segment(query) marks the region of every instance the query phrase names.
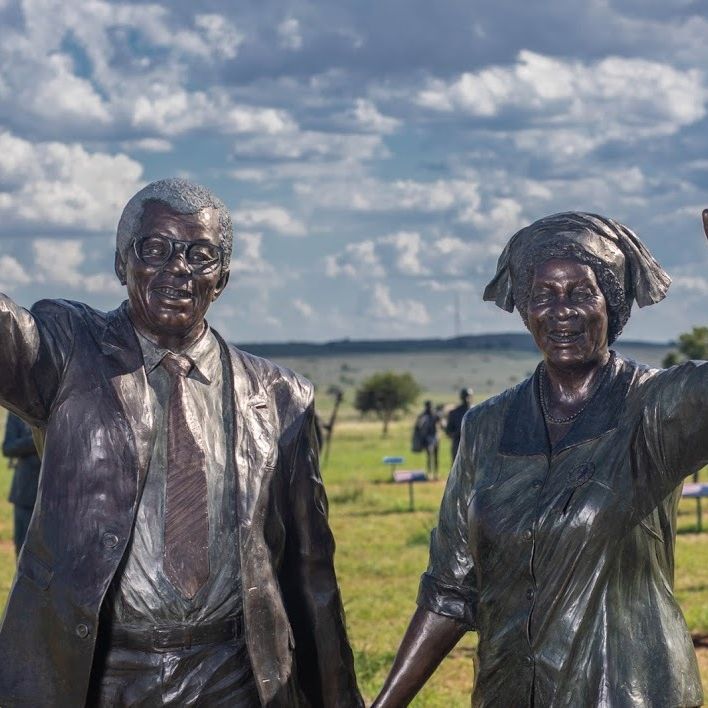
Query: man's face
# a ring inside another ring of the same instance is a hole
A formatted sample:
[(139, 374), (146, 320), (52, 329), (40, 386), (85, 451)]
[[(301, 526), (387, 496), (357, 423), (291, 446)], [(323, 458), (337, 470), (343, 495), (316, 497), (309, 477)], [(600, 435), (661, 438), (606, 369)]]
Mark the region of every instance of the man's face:
[[(204, 272), (194, 272), (188, 263), (184, 246), (174, 248), (171, 257), (162, 265), (149, 265), (139, 258), (131, 244), (125, 264), (117, 260), (116, 271), (127, 286), (131, 319), (138, 330), (158, 344), (169, 348), (196, 340), (203, 330), (205, 315), (210, 305), (222, 292), (228, 279), (228, 273), (222, 274), (220, 263)], [(179, 214), (160, 202), (150, 202), (145, 205), (136, 242), (145, 237), (163, 237), (186, 244), (197, 243), (214, 246), (220, 245), (218, 215), (215, 209), (205, 209), (195, 214)]]
[(593, 270), (588, 266), (572, 259), (553, 259), (536, 266), (528, 308), (529, 329), (548, 363), (560, 367), (592, 364), (603, 359), (608, 349), (608, 316), (606, 302)]

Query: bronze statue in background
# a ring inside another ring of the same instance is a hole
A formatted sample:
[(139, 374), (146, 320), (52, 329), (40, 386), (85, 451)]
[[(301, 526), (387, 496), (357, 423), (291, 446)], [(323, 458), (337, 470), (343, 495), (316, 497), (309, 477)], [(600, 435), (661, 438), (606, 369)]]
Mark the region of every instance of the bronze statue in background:
[(9, 465), (13, 470), (12, 482), (8, 499), (14, 505), (14, 540), (16, 553), (18, 557), (22, 547), (31, 518), (37, 494), (41, 461), (38, 456), (31, 428), (23, 421), (12, 413), (8, 413), (2, 449), (3, 454), (8, 458)]
[[(700, 706), (703, 699), (695, 652), (682, 615), (672, 591), (677, 507), (684, 478), (708, 463), (708, 363), (692, 361), (666, 370), (652, 369), (623, 358), (609, 349), (628, 319), (633, 301), (643, 307), (663, 299), (671, 281), (633, 232), (611, 219), (585, 213), (564, 213), (541, 219), (513, 236), (500, 258), (497, 271), (484, 296), (509, 312), (516, 306), (544, 357), (531, 378), (472, 409), (465, 417), (459, 452), (442, 501), (438, 525), (431, 535), (430, 565), (421, 582), (417, 608), (375, 707), (406, 706), (443, 658), (467, 630), (478, 631), (479, 639), (472, 704), (479, 707)], [(708, 211), (703, 216), (708, 235)]]
[(465, 387), (461, 389), (459, 394), (460, 404), (451, 410), (447, 415), (445, 426), (445, 432), (451, 440), (451, 462), (454, 463), (459, 447), (462, 429), (462, 422), (466, 413), (472, 405), (473, 397), (473, 389)]
[(227, 208), (204, 187), (174, 178), (150, 184), (128, 201), (118, 226), (115, 270), (129, 297), (117, 310), (105, 314), (75, 301), (43, 300), (28, 311), (0, 296), (0, 401), (42, 432), (44, 449), (39, 495), (0, 632), (0, 706), (228, 705), (233, 706), (361, 706), (333, 565), (334, 542), (327, 521), (327, 504), (318, 468), (312, 385), (294, 373), (227, 345), (203, 318), (228, 282), (233, 233)]

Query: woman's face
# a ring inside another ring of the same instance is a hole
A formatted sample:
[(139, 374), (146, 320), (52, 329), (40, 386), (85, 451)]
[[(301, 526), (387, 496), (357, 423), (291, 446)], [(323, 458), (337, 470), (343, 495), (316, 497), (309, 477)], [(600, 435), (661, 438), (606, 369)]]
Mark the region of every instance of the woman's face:
[(551, 259), (536, 266), (528, 306), (528, 323), (532, 335), (548, 364), (564, 368), (603, 362), (607, 354), (608, 342), (608, 316), (606, 302), (592, 268), (573, 259)]

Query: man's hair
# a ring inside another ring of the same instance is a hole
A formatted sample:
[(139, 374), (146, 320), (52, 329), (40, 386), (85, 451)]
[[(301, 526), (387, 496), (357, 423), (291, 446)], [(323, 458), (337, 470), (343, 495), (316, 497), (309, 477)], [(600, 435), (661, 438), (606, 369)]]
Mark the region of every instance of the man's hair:
[(233, 241), (233, 228), (230, 214), (223, 202), (205, 187), (181, 178), (169, 178), (150, 183), (131, 198), (124, 208), (118, 224), (116, 238), (116, 249), (123, 261), (127, 260), (128, 251), (134, 239), (138, 236), (145, 205), (151, 202), (161, 202), (179, 214), (195, 214), (206, 208), (213, 208), (218, 212), (220, 245), (223, 251), (222, 271), (226, 272), (229, 268)]

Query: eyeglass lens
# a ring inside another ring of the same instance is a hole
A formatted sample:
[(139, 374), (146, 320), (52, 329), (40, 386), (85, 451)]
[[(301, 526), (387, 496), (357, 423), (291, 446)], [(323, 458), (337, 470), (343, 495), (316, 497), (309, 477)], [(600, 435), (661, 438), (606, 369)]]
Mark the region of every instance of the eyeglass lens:
[(158, 267), (165, 265), (171, 258), (175, 250), (182, 250), (185, 254), (186, 263), (194, 270), (198, 271), (213, 266), (219, 260), (221, 252), (219, 246), (197, 242), (188, 243), (181, 241), (176, 241), (160, 236), (147, 236), (136, 241), (136, 253), (141, 260), (148, 265)]

